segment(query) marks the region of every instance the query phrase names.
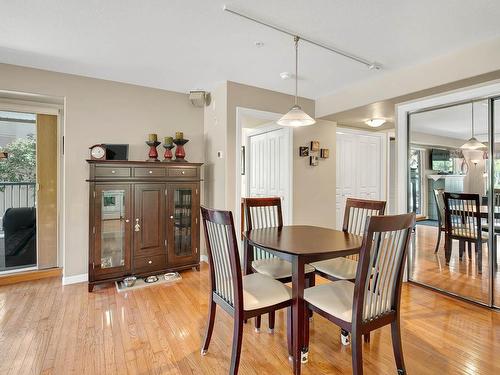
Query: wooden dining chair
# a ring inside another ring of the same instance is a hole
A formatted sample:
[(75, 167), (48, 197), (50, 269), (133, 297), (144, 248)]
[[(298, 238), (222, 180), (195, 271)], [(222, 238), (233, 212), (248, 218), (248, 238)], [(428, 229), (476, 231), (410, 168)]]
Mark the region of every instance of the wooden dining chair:
[(478, 273), (482, 273), (482, 244), (488, 241), (488, 234), (482, 231), (480, 204), (480, 198), (479, 194), (465, 193), (454, 193), (444, 192), (446, 229), (445, 254), (446, 264), (449, 264), (452, 251), (452, 240), (459, 240), (459, 258), (462, 259), (465, 248), (465, 243), (474, 244), (475, 250), (476, 262)]
[[(280, 197), (254, 197), (252, 198), (242, 198), (242, 230), (248, 230), (283, 226), (282, 210)], [(290, 262), (277, 257), (263, 249), (253, 247), (245, 250), (250, 252), (251, 264), (245, 264), (245, 269), (247, 273), (260, 273), (284, 283), (292, 282), (292, 266)], [(306, 264), (305, 268), (306, 278), (306, 287), (315, 286), (314, 267)], [(275, 318), (275, 314), (272, 310), (268, 316), (270, 333), (274, 331)], [(255, 317), (255, 327), (256, 331), (260, 331), (261, 321), (261, 316)], [(245, 261), (249, 258), (246, 253)]]
[[(342, 231), (357, 235), (362, 235), (364, 230), (364, 225), (367, 217), (384, 214), (386, 203), (385, 201), (367, 200), (351, 198), (347, 198), (346, 203)], [(358, 264), (358, 254), (349, 256), (331, 259), (312, 263), (316, 270), (316, 273), (332, 281), (343, 280), (350, 280), (354, 281)]]
[[(234, 318), (233, 340), (230, 370), (230, 374), (237, 374), (241, 351), (243, 328), (243, 320), (287, 307), (291, 306), (291, 289), (282, 283), (268, 276), (258, 273), (242, 276), (237, 241), (233, 219), (231, 212), (217, 210), (201, 207), (201, 211), (209, 261), (211, 289), (209, 304), (209, 313), (205, 337), (201, 351), (201, 355), (206, 355), (208, 350), (213, 330), (217, 304)], [(291, 337), (288, 335), (288, 349), (291, 354)]]
[(441, 188), (437, 189), (433, 189), (436, 206), (438, 222), (438, 233), (437, 240), (434, 253), (437, 253), (438, 251), (442, 235), (442, 233), (446, 233), (445, 222), (445, 212), (444, 193), (444, 189)]
[[(306, 310), (310, 309), (352, 334), (352, 358), (353, 374), (358, 375), (363, 373), (362, 352), (362, 335), (366, 334), (385, 325), (391, 324), (392, 343), (398, 374), (406, 374), (403, 356), (400, 326), (400, 311), (401, 287), (405, 260), (412, 230), (415, 224), (415, 213), (390, 216), (372, 216), (367, 218), (364, 233), (356, 275), (355, 284), (345, 280), (320, 285), (304, 290), (304, 297), (306, 304)], [(309, 319), (304, 319), (306, 332), (304, 338), (309, 339)], [(305, 341), (305, 348), (309, 348), (309, 343)]]

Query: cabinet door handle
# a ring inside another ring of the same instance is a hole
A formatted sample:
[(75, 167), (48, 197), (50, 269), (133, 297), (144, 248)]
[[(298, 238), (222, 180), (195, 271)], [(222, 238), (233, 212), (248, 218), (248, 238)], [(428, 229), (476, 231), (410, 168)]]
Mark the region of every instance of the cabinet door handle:
[(184, 175), (185, 173), (185, 171), (181, 171), (181, 174)]
[(111, 173), (114, 174), (117, 172), (115, 170), (111, 170)]
[(170, 219), (173, 219), (174, 217), (175, 216), (170, 216)]
[(137, 218), (135, 219), (136, 223), (134, 227), (135, 232), (139, 232), (140, 230), (140, 228), (139, 219)]
[(151, 170), (149, 170), (148, 173), (151, 174), (154, 172)]
[(152, 264), (153, 263), (151, 259), (150, 261), (149, 259), (148, 264)]
[(131, 221), (128, 219), (126, 219), (125, 222), (128, 223)]

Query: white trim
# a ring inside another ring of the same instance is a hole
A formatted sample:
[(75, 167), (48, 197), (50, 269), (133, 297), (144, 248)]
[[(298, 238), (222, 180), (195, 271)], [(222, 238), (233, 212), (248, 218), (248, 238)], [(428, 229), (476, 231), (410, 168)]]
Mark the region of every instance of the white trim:
[[(52, 98), (63, 101), (61, 104), (55, 103), (45, 103), (41, 101), (33, 101), (28, 99), (33, 98), (37, 98), (40, 100), (49, 100), (49, 97), (35, 94), (4, 91), (0, 90), (0, 110), (26, 112), (37, 114), (44, 114), (57, 116), (57, 198), (57, 242), (56, 266), (62, 268), (64, 264), (65, 247), (64, 246), (64, 220), (65, 216), (64, 205), (64, 166), (63, 139), (65, 132), (65, 113), (64, 108), (65, 102), (64, 98)], [(38, 261), (38, 244), (36, 249)], [(22, 97), (28, 98), (26, 100), (20, 99)], [(38, 243), (38, 231), (37, 233), (37, 245)], [(37, 211), (37, 222), (38, 220), (38, 209)], [(27, 268), (24, 270), (29, 270), (32, 268)]]
[(62, 281), (62, 285), (68, 285), (78, 283), (87, 282), (88, 280), (88, 275), (86, 272), (85, 274), (81, 274), (70, 276), (63, 276)]
[(28, 271), (33, 271), (38, 270), (38, 267), (36, 266), (31, 266), (33, 267), (28, 267), (20, 268), (9, 270), (0, 271), (0, 276), (4, 276)]
[(204, 262), (208, 264), (208, 255), (202, 254), (204, 255), (200, 255), (200, 262)]
[[(241, 173), (240, 169), (241, 165), (241, 151), (242, 123), (241, 119), (242, 115), (251, 116), (264, 119), (271, 121), (276, 121), (282, 117), (282, 114), (241, 107), (236, 107), (236, 149), (235, 172), (236, 179), (235, 184), (235, 206), (234, 219), (235, 223), (240, 223), (241, 217), (240, 209), (241, 201)], [(288, 210), (290, 218), (290, 224), (293, 224), (293, 149), (293, 129), (290, 129), (289, 138), (290, 143), (289, 148), (290, 156), (289, 161), (290, 165), (289, 182), (289, 194), (290, 194)], [(281, 126), (277, 125), (276, 129)]]

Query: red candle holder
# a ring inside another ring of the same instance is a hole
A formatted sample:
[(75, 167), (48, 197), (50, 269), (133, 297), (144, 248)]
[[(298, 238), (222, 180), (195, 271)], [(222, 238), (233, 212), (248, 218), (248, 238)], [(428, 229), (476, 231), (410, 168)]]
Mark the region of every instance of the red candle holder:
[(190, 140), (184, 139), (174, 139), (174, 143), (177, 147), (176, 146), (175, 157), (176, 157), (175, 161), (178, 162), (187, 162), (187, 160), (185, 160), (185, 154), (184, 145)]
[(166, 162), (171, 162), (173, 157), (173, 154), (171, 150), (175, 147), (173, 144), (164, 144), (163, 147), (165, 148), (164, 159), (163, 161)]
[(148, 155), (149, 159), (146, 161), (151, 162), (159, 162), (158, 157), (157, 146), (160, 145), (160, 142), (156, 141), (146, 141), (146, 144), (151, 147), (150, 148)]

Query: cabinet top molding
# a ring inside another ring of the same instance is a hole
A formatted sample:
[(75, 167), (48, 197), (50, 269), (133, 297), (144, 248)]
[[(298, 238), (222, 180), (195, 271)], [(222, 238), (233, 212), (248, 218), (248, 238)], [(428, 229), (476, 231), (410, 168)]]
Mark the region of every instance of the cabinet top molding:
[(96, 160), (86, 159), (87, 163), (92, 164), (116, 164), (131, 165), (135, 165), (139, 164), (144, 166), (167, 167), (172, 167), (193, 166), (202, 166), (204, 163), (181, 162), (177, 162), (173, 161), (169, 162), (155, 162), (143, 161), (121, 160)]

